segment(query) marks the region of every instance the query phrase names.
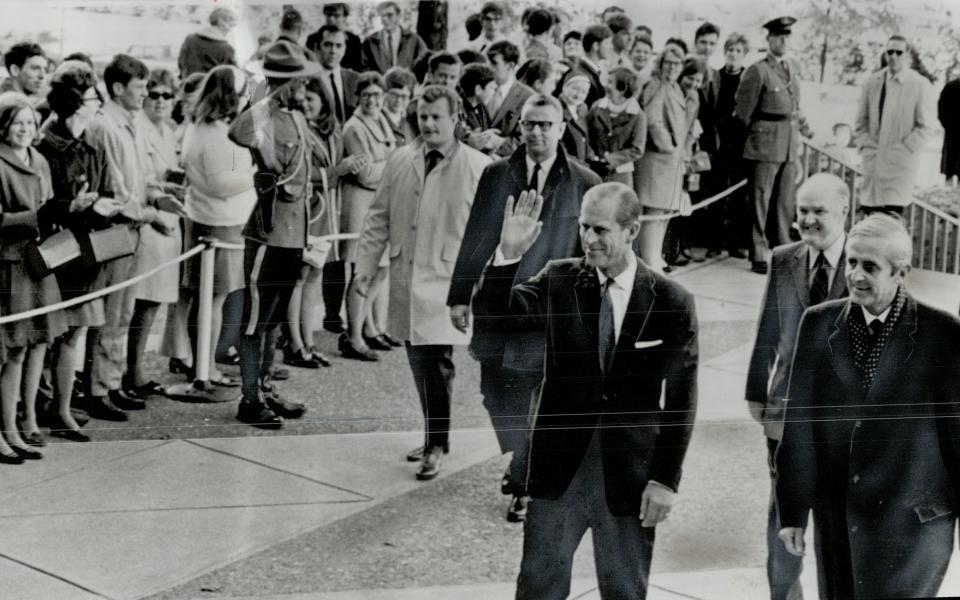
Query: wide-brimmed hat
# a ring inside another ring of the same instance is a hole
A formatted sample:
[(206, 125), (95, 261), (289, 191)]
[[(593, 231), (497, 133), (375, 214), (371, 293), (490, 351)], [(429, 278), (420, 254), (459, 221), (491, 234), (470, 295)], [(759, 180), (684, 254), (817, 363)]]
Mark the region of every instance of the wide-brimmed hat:
[(321, 69), (320, 64), (307, 60), (303, 50), (298, 46), (288, 41), (281, 40), (276, 42), (267, 48), (261, 60), (248, 64), (245, 68), (250, 71), (268, 78), (277, 79), (307, 77), (317, 74)]

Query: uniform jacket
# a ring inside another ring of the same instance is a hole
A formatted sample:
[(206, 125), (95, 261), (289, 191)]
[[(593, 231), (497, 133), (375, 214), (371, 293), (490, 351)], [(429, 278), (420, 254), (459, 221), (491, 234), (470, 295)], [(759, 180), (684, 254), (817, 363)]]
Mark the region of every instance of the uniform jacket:
[[(907, 68), (894, 76), (885, 68), (867, 78), (863, 86), (854, 131), (854, 138), (862, 156), (863, 185), (860, 203), (867, 206), (897, 205), (904, 206), (911, 203), (918, 169), (921, 149), (935, 126), (934, 95), (931, 83), (917, 72)], [(879, 119), (879, 100), (885, 76), (886, 88), (883, 119)]]
[(799, 87), (797, 77), (800, 66), (788, 58), (789, 74), (772, 54), (746, 68), (736, 94), (736, 116), (747, 128), (743, 159), (778, 163), (796, 159), (799, 140)]
[[(802, 314), (809, 304), (809, 277), (812, 266), (808, 264), (808, 246), (801, 241), (775, 248), (772, 253), (770, 274), (768, 278), (757, 331), (756, 339), (750, 361), (745, 397), (747, 401), (758, 402), (765, 405), (764, 430), (767, 438), (779, 440), (782, 436), (784, 403), (797, 332)], [(839, 264), (835, 266), (835, 272), (828, 299), (836, 299), (846, 296), (847, 292), (843, 270), (845, 254), (841, 254)]]
[[(782, 527), (800, 527), (811, 508), (823, 548), (828, 552), (850, 552), (855, 598), (936, 596), (936, 586), (943, 573), (930, 566), (930, 556), (954, 550), (953, 534), (960, 495), (960, 416), (960, 320), (907, 297), (902, 313), (884, 346), (873, 384), (865, 394), (854, 362), (848, 314), (861, 308), (844, 300), (826, 302), (806, 310), (800, 325), (789, 385), (784, 434), (776, 457), (777, 469), (776, 496)], [(836, 530), (838, 521), (846, 524), (846, 532)]]
[[(511, 157), (494, 162), (485, 169), (480, 179), (456, 263), (447, 301), (448, 306), (469, 305), (484, 268), (493, 256), (498, 243), (507, 196), (517, 198), (528, 186), (525, 146), (521, 146)], [(519, 263), (516, 279), (519, 283), (539, 272), (548, 260), (582, 254), (579, 237), (580, 200), (589, 188), (600, 183), (599, 177), (583, 165), (568, 159), (563, 151), (558, 149), (556, 160), (547, 176), (543, 189), (544, 204), (541, 215), (544, 225), (541, 235)], [(541, 326), (533, 324), (524, 329), (498, 327), (498, 318), (487, 318), (480, 307), (474, 307), (474, 332), (471, 342), (471, 351), (477, 359), (502, 359), (505, 366), (516, 369), (536, 371), (542, 369), (544, 334)]]
[(382, 30), (373, 33), (362, 41), (362, 59), (364, 70), (374, 70), (384, 74), (393, 66), (402, 66), (412, 71), (415, 65), (428, 51), (426, 44), (422, 38), (417, 34), (408, 30), (400, 29), (400, 41), (395, 64), (389, 63), (385, 55), (385, 46), (386, 42)]
[[(310, 202), (313, 181), (322, 182), (321, 170), (312, 168), (313, 163), (327, 161), (326, 153), (318, 139), (311, 132), (309, 126), (301, 113), (283, 108), (273, 101), (261, 101), (245, 110), (231, 125), (229, 136), (234, 143), (253, 150), (259, 173), (273, 173), (281, 180), (293, 175), (273, 205), (274, 216), (272, 229), (267, 228), (264, 216), (266, 207), (261, 196), (244, 231), (245, 237), (270, 246), (289, 248), (306, 248), (310, 219)], [(303, 143), (307, 144), (307, 154), (303, 154)]]
[(487, 268), (477, 299), (492, 314), (530, 316), (544, 320), (546, 333), (544, 378), (531, 436), (528, 490), (534, 498), (558, 498), (566, 491), (586, 452), (594, 432), (598, 432), (602, 455), (606, 500), (611, 513), (618, 516), (639, 516), (642, 493), (649, 479), (677, 490), (681, 476), (681, 467), (694, 424), (697, 397), (698, 331), (693, 296), (678, 284), (652, 271), (640, 260), (616, 347), (606, 374), (600, 368), (598, 324), (602, 292), (596, 271), (581, 258), (552, 261), (534, 278), (514, 285), (518, 265)]
[(520, 121), (522, 108), (527, 99), (535, 93), (533, 89), (519, 81), (515, 81), (501, 104), (494, 114), (490, 116), (491, 127), (500, 131), (501, 135), (508, 139), (495, 151), (498, 156), (510, 156), (521, 143)]
[(390, 283), (389, 328), (395, 335), (416, 345), (437, 344), (466, 345), (471, 337), (453, 328), (446, 307), (446, 299), (457, 256), (481, 174), (492, 159), (460, 142), (456, 142), (451, 153), (439, 162), (425, 179), (424, 143), (418, 141), (400, 148), (390, 156), (383, 171), (383, 176), (361, 230), (356, 272), (373, 276), (388, 242), (390, 250)]

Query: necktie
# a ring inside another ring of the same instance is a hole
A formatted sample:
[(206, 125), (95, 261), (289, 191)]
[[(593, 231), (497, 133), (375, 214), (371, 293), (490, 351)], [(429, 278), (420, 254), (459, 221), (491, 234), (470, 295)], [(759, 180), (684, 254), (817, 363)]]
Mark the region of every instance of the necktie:
[(387, 59), (387, 63), (388, 67), (392, 67), (395, 63), (393, 46), (392, 37), (393, 37), (391, 32), (386, 32), (386, 43), (385, 54)]
[(536, 191), (539, 195), (540, 189), (539, 183), (540, 181), (539, 179), (541, 171), (540, 163), (535, 163), (529, 183), (529, 189)]
[(878, 319), (874, 319), (868, 327), (870, 334), (872, 343), (876, 342), (882, 330), (884, 323)]
[(330, 83), (334, 97), (335, 113), (338, 121), (342, 124), (344, 121), (344, 112), (340, 96), (340, 92), (336, 82), (335, 74), (331, 71), (329, 75), (330, 79)]
[(609, 289), (614, 279), (609, 277), (602, 287), (602, 297), (599, 315), (599, 357), (601, 370), (606, 373), (610, 366), (611, 361), (616, 342), (613, 305), (610, 295)]
[(878, 132), (882, 121), (884, 109), (886, 93), (886, 75), (884, 78), (881, 89), (879, 102), (878, 121)]
[(829, 293), (829, 279), (828, 264), (822, 251), (820, 252), (814, 264), (815, 272), (809, 293), (809, 304), (812, 306), (821, 303), (826, 300)]
[(789, 81), (790, 77), (790, 70), (787, 62), (784, 58), (784, 60), (781, 60), (781, 64), (785, 72), (786, 72), (788, 81)]
[(426, 154), (425, 161), (425, 178), (433, 170), (443, 157), (442, 153), (436, 150), (431, 150)]

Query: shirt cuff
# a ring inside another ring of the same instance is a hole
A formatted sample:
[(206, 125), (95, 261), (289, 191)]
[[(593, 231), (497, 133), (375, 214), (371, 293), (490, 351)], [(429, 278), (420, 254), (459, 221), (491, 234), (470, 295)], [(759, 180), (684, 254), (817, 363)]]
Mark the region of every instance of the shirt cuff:
[(652, 484), (658, 486), (671, 492), (672, 493), (676, 493), (676, 491), (672, 488), (668, 486), (656, 481), (652, 479), (650, 479), (649, 481), (648, 479), (648, 484)]
[(501, 249), (499, 245), (498, 245), (495, 251), (492, 266), (496, 267), (507, 266), (515, 264), (520, 262), (521, 258), (507, 259), (504, 257)]

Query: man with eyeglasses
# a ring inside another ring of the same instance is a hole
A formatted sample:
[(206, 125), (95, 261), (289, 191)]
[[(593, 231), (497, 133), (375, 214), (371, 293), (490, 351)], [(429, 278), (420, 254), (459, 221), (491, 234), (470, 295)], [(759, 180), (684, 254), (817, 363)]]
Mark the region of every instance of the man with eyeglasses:
[(766, 23), (768, 50), (766, 57), (750, 66), (744, 74), (736, 94), (736, 117), (747, 129), (743, 153), (748, 175), (748, 192), (752, 209), (752, 239), (749, 256), (754, 273), (767, 274), (770, 248), (790, 242), (795, 213), (795, 198), (800, 127), (798, 64), (786, 56), (792, 26), (797, 22), (794, 17), (780, 17)]
[(885, 51), (886, 67), (873, 74), (864, 82), (855, 125), (855, 141), (861, 155), (863, 175), (860, 202), (863, 213), (884, 212), (901, 217), (905, 207), (910, 203), (919, 165), (920, 152), (932, 133), (935, 122), (935, 98), (931, 83), (910, 67), (911, 59), (909, 43), (902, 36), (894, 35), (888, 40)]
[(379, 3), (377, 9), (382, 28), (368, 36), (362, 43), (362, 59), (365, 70), (374, 70), (382, 74), (386, 73), (392, 66), (402, 66), (412, 71), (414, 67), (429, 50), (425, 42), (417, 33), (402, 28), (400, 24), (401, 12), (400, 5), (392, 0)]
[[(539, 94), (529, 97), (523, 106), (520, 126), (523, 144), (511, 155), (490, 165), (481, 177), (457, 259), (447, 301), (453, 326), (466, 332), (471, 320), (471, 302), (484, 268), (495, 255), (507, 197), (518, 198), (525, 190), (534, 190), (543, 196), (542, 231), (538, 240), (520, 261), (514, 281), (520, 283), (538, 273), (549, 260), (582, 255), (577, 224), (581, 199), (588, 189), (600, 183), (599, 177), (579, 162), (569, 160), (559, 144), (565, 128), (562, 107), (556, 98)], [(511, 461), (501, 481), (501, 492), (512, 497), (507, 519), (516, 522), (524, 520), (528, 501), (526, 490), (527, 459), (530, 430), (529, 415), (535, 391), (542, 380), (545, 334), (540, 324), (531, 322), (506, 324), (502, 318), (489, 317), (481, 312), (477, 312), (470, 348), (471, 354), (481, 365), (480, 387), (484, 405), (490, 415), (502, 453), (512, 453)]]

